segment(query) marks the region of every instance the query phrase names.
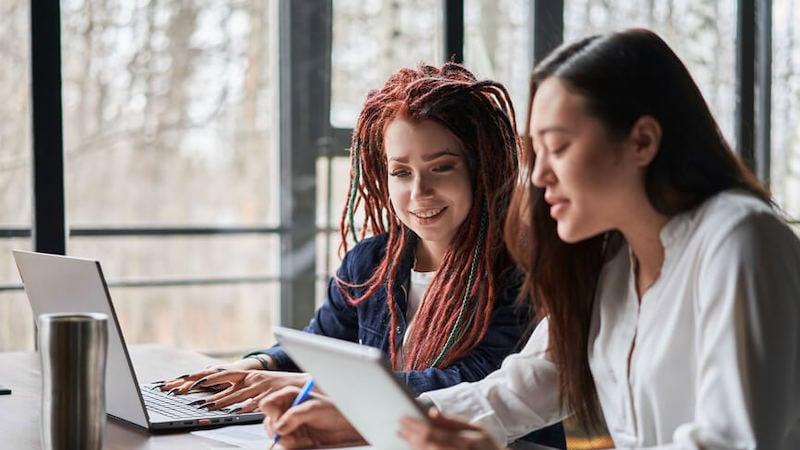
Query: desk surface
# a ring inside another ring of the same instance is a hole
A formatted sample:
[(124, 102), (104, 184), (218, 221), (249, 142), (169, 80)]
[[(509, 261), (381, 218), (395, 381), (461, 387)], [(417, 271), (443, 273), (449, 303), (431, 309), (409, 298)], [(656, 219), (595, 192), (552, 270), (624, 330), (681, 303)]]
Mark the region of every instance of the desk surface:
[[(20, 352), (0, 353), (0, 383), (13, 389), (12, 395), (0, 395), (0, 448), (21, 449), (41, 449), (40, 431), (41, 401), (40, 361), (38, 352)], [(108, 418), (104, 434), (104, 449), (118, 450), (139, 449), (214, 449), (237, 448), (221, 442), (190, 434), (188, 432), (156, 435), (150, 434), (143, 429)], [(219, 361), (198, 353), (168, 348), (157, 345), (141, 345), (128, 347), (140, 382), (169, 378), (180, 373), (189, 373)], [(528, 450), (546, 450), (550, 447), (526, 444), (530, 446), (511, 447)]]
[[(12, 353), (0, 353), (0, 383), (13, 389), (12, 395), (0, 395), (0, 447), (19, 449), (41, 449), (40, 427), (41, 403), (40, 361), (38, 352), (14, 352)], [(234, 448), (220, 442), (185, 433), (161, 435), (153, 435), (137, 427), (108, 418), (104, 435), (104, 449), (184, 449), (188, 448), (205, 449)], [(198, 353), (168, 348), (156, 345), (129, 346), (130, 354), (141, 382), (169, 378), (181, 373), (192, 372), (218, 361)]]

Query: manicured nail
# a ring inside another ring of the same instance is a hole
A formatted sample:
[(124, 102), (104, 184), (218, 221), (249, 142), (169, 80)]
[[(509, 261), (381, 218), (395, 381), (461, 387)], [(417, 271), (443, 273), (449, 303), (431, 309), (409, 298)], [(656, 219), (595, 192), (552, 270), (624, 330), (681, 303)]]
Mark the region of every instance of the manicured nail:
[(241, 410), (243, 408), (241, 407), (236, 407), (226, 411), (229, 413), (235, 413)]
[(177, 377), (178, 378), (185, 378), (189, 376), (191, 374), (186, 374), (182, 375)]
[(203, 399), (199, 399), (201, 400), (198, 400), (188, 403), (187, 406), (194, 406), (199, 405), (206, 402), (205, 401), (204, 399)]
[(204, 378), (197, 381), (190, 386), (190, 390), (195, 388), (201, 385), (208, 380), (206, 379), (208, 378)]
[(156, 384), (150, 387), (151, 391), (152, 390), (158, 389), (166, 385), (166, 383), (162, 383), (160, 384)]
[(160, 380), (156, 381), (152, 381), (151, 384), (165, 384), (166, 382), (166, 380)]
[(181, 389), (178, 387), (170, 389), (167, 393), (167, 395), (172, 395), (177, 391)]
[(215, 402), (207, 402), (209, 403), (204, 403), (198, 406), (198, 408), (207, 408), (211, 407), (215, 405)]

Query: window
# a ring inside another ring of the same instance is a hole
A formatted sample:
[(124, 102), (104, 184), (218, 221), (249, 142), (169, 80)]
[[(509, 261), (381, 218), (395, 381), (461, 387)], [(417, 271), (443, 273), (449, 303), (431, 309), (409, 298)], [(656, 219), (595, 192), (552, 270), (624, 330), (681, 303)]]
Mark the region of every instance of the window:
[[(30, 75), (30, 39), (29, 2), (25, 0), (6, 0), (3, 4), (3, 12), (0, 17), (0, 65), (5, 69), (0, 72), (0, 256), (0, 321), (0, 351), (23, 350), (33, 350), (33, 324), (28, 303), (23, 291), (15, 287), (19, 284), (19, 277), (11, 255), (11, 249), (31, 249), (29, 230), (31, 223), (31, 178)], [(24, 318), (27, 320), (13, 320), (9, 318)]]
[[(101, 260), (128, 343), (154, 342), (222, 354), (272, 342), (271, 325), (277, 321), (279, 238), (274, 232), (278, 227), (277, 42), (277, 3), (219, 0), (173, 3), (153, 2), (133, 3), (120, 0), (101, 2), (65, 1), (61, 3), (62, 83), (67, 224), (70, 229), (67, 253)], [(1, 178), (19, 192), (5, 194), (6, 203), (30, 204), (29, 157), (30, 114), (18, 114), (26, 109), (28, 74), (27, 47), (8, 45), (1, 55), (23, 70), (3, 72), (4, 106), (16, 100), (14, 109), (2, 108), (0, 114), (17, 116), (3, 132), (15, 140), (15, 160), (4, 161), (14, 176)], [(13, 333), (14, 342), (2, 340), (7, 349), (31, 348), (33, 319), (22, 291), (14, 291), (14, 302), (1, 301), (3, 309), (21, 303), (26, 309), (8, 314), (27, 332)], [(12, 17), (3, 14), (5, 42), (24, 42), (28, 20), (25, 1), (19, 1)], [(31, 212), (20, 207), (3, 207), (3, 223), (18, 223)], [(14, 267), (2, 268), (15, 283), (18, 279)], [(31, 247), (25, 243), (3, 241), (3, 246)]]
[(531, 30), (530, 23), (530, 0), (511, 0), (495, 1), (467, 0), (465, 4), (464, 64), (480, 79), (491, 79), (502, 83), (509, 91), (517, 116), (517, 125), (521, 133), (524, 128), (524, 124), (532, 63), (530, 39)]
[(435, 65), (442, 61), (442, 11), (440, 3), (421, 0), (404, 1), (390, 0), (335, 0), (333, 4), (333, 36), (331, 56), (332, 66), (331, 89), (331, 123), (336, 127), (352, 129), (369, 90), (380, 88), (388, 76), (401, 67), (415, 67), (420, 61)]
[[(129, 342), (154, 342), (225, 355), (272, 342), (271, 327), (285, 313), (287, 280), (295, 266), (281, 261), (287, 236), (307, 234), (291, 252), (305, 268), (313, 260), (316, 271), (288, 280), (296, 286), (316, 279), (315, 293), (300, 292), (298, 302), (323, 301), (327, 278), (338, 266), (339, 219), (348, 185), (350, 133), (369, 89), (378, 88), (397, 67), (444, 61), (443, 2), (383, 0), (336, 0), (316, 3), (209, 0), (178, 2), (61, 1), (62, 78), (68, 253), (101, 259)], [(643, 26), (656, 30), (674, 47), (692, 72), (726, 135), (733, 142), (735, 85), (736, 3), (677, 0), (662, 2), (568, 0), (564, 2), (564, 40), (614, 29)], [(31, 183), (29, 1), (7, 0), (0, 21), (0, 36), (15, 45), (0, 46), (0, 64), (16, 69), (0, 72), (0, 194), (0, 253), (15, 248), (30, 249)], [(499, 80), (509, 89), (518, 114), (525, 114), (531, 56), (531, 0), (464, 1), (464, 62), (478, 77)], [(771, 173), (774, 196), (792, 217), (800, 218), (800, 136), (796, 128), (800, 59), (797, 49), (799, 0), (775, 0), (773, 7), (773, 92)], [(299, 19), (287, 36), (312, 36), (313, 58), (301, 47), (292, 54), (292, 70), (325, 74), (324, 101), (331, 100), (323, 125), (307, 123), (314, 104), (293, 103), (292, 140), (305, 133), (310, 138), (290, 150), (302, 163), (285, 168), (280, 156), (280, 94), (299, 99), (302, 88), (318, 94), (318, 79), (305, 74), (290, 91), (280, 92), (279, 71), (288, 67), (279, 52), (281, 22), (278, 9), (289, 7), (298, 18), (315, 10), (313, 23)], [(0, 330), (0, 351), (33, 348), (33, 320), (11, 257), (0, 258), (0, 317), (7, 318)], [(280, 213), (291, 202), (303, 203), (299, 231), (286, 224)], [(307, 307), (289, 313), (293, 325), (307, 319)], [(311, 185), (311, 201), (295, 193)], [(293, 171), (290, 188), (282, 181), (287, 170)]]
[(771, 150), (771, 186), (773, 194), (778, 203), (795, 222), (795, 229), (800, 232), (797, 222), (800, 218), (800, 127), (800, 111), (797, 106), (800, 102), (800, 25), (800, 0), (776, 0), (773, 5), (772, 105)]
[(649, 28), (658, 33), (675, 51), (688, 68), (704, 96), (728, 141), (734, 143), (736, 10), (736, 2), (701, 2), (689, 0), (677, 0), (666, 2), (649, 2), (631, 1), (599, 2), (588, 0), (565, 0), (564, 5), (564, 40), (568, 41), (598, 33), (637, 27)]
[(340, 261), (338, 253), (340, 239), (339, 226), (348, 188), (350, 166), (349, 157), (350, 137), (369, 90), (381, 88), (388, 76), (401, 67), (415, 67), (421, 62), (437, 65), (443, 61), (442, 14), (441, 2), (381, 0), (334, 0), (333, 6), (332, 48), (331, 53), (331, 97), (330, 124), (335, 130), (330, 154), (321, 156), (317, 161), (318, 203), (317, 223), (318, 229), (329, 230), (317, 238), (317, 261), (319, 284), (316, 298), (318, 306), (324, 300), (327, 277), (335, 271)]

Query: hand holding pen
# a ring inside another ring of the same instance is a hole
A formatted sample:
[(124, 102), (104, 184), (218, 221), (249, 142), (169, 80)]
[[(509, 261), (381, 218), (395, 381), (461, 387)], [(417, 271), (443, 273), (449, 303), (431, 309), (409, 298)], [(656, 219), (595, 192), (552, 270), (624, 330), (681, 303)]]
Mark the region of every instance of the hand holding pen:
[[(310, 393), (313, 388), (314, 384), (313, 378), (309, 378), (300, 391), (294, 400), (290, 408), (294, 407), (300, 404), (308, 398)], [(280, 434), (275, 434), (273, 442), (269, 449), (272, 450), (280, 439)]]

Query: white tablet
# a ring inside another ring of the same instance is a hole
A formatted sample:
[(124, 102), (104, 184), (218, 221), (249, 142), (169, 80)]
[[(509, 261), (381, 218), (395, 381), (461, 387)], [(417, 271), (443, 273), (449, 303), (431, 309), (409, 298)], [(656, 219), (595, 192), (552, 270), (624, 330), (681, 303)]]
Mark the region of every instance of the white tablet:
[(340, 411), (373, 447), (385, 450), (408, 449), (408, 444), (397, 436), (400, 417), (407, 416), (423, 419), (427, 416), (408, 388), (393, 372), (384, 354), (378, 349), (371, 347), (282, 327), (275, 327), (274, 332), (276, 339), (300, 368), (314, 377), (316, 386), (329, 396)]

